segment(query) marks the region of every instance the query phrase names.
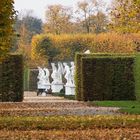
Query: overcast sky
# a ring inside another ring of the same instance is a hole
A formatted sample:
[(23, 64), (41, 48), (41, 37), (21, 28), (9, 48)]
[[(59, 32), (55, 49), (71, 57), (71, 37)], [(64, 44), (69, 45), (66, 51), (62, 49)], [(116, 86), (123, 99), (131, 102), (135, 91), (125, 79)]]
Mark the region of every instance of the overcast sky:
[[(84, 1), (82, 0), (14, 0), (15, 2), (15, 9), (20, 12), (26, 10), (32, 10), (34, 11), (34, 15), (40, 18), (44, 21), (45, 19), (45, 10), (48, 4), (49, 5), (56, 4), (60, 4), (71, 7), (75, 7), (76, 3), (79, 1)], [(108, 3), (112, 0), (103, 0)]]

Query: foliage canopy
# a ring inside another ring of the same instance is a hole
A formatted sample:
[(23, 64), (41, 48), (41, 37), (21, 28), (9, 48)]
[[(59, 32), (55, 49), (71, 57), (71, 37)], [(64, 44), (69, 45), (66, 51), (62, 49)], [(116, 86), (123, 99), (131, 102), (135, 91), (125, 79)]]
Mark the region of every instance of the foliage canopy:
[(14, 0), (6, 0), (2, 1), (2, 0), (0, 2), (0, 59), (3, 59), (7, 54), (10, 51), (12, 38), (14, 32), (13, 27), (13, 25), (15, 17), (15, 12), (13, 4), (14, 4)]

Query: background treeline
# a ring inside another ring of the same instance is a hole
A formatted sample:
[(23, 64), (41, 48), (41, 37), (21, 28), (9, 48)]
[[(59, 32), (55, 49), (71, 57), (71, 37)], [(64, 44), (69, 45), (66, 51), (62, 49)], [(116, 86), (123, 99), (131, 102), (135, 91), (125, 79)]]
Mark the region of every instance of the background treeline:
[[(74, 60), (74, 52), (83, 52), (88, 49), (94, 52), (124, 52), (129, 53), (135, 50), (139, 50), (140, 38), (140, 4), (140, 0), (112, 0), (112, 2), (109, 6), (100, 0), (82, 0), (77, 3), (76, 8), (68, 7), (58, 4), (52, 5), (48, 5), (45, 12), (46, 18), (45, 22), (38, 18), (33, 15), (32, 11), (26, 11), (26, 14), (18, 13), (15, 24), (15, 30), (16, 34), (13, 39), (12, 52), (18, 52), (24, 55), (24, 61), (26, 65), (30, 66), (35, 62), (44, 65), (47, 61), (64, 60)], [(89, 35), (82, 35), (87, 34)]]

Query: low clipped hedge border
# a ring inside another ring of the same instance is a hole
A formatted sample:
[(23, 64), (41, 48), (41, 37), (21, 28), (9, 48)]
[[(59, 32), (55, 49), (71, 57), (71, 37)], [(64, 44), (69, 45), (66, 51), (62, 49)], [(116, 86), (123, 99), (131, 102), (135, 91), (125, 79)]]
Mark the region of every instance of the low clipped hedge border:
[(22, 55), (10, 55), (2, 61), (0, 65), (0, 83), (0, 101), (3, 102), (19, 102), (23, 100), (23, 59)]
[(140, 128), (140, 117), (135, 115), (114, 116), (110, 116), (97, 115), (93, 116), (61, 116), (43, 117), (0, 117), (0, 130), (22, 130), (26, 131), (35, 130), (74, 130), (78, 129), (80, 130), (84, 129), (107, 128), (111, 129), (115, 128)]
[[(77, 54), (76, 57), (76, 72), (75, 76), (76, 84), (76, 99), (79, 100), (85, 101), (90, 100), (133, 100), (135, 99), (135, 89), (133, 65), (134, 65), (134, 55), (126, 54), (103, 54), (100, 53), (96, 54)], [(128, 66), (128, 69), (130, 65), (131, 67), (129, 73), (128, 71), (128, 76), (130, 73), (131, 77), (130, 83), (125, 79), (125, 75), (123, 76), (124, 72), (121, 74), (125, 67), (126, 67), (126, 71)], [(121, 79), (124, 79), (127, 85), (123, 86)], [(95, 58), (98, 59), (98, 66), (96, 66), (96, 62), (91, 62), (95, 60)], [(124, 97), (127, 93), (126, 92), (128, 91), (131, 95)], [(131, 90), (130, 91), (126, 89), (128, 85), (129, 86)], [(96, 73), (91, 70), (94, 69), (97, 68)], [(115, 65), (113, 64), (117, 62), (117, 59), (119, 62)], [(119, 64), (120, 62), (120, 69), (118, 68)], [(121, 91), (123, 90), (121, 89), (126, 90), (126, 91)], [(120, 76), (119, 77), (119, 78), (116, 77)], [(107, 82), (104, 81), (108, 80), (107, 81)], [(126, 58), (126, 63), (125, 61)]]

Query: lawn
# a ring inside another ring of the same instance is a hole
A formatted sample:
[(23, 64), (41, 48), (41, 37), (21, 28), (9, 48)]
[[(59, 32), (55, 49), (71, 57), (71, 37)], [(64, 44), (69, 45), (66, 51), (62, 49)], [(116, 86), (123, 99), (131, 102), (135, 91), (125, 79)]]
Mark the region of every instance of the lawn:
[(120, 112), (130, 114), (140, 114), (140, 101), (92, 101), (94, 102), (90, 102), (89, 104), (94, 106), (107, 107), (120, 107)]

